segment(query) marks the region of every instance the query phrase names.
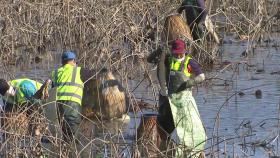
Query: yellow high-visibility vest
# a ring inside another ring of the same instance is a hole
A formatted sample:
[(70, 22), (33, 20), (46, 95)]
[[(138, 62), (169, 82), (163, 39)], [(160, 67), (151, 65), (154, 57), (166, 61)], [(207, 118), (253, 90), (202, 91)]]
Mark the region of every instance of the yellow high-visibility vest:
[[(171, 57), (169, 62), (170, 64), (170, 70), (173, 71), (182, 71), (180, 70), (181, 68), (181, 63), (183, 62), (177, 61), (173, 58), (175, 57)], [(184, 58), (187, 58), (183, 61), (185, 61), (184, 64), (183, 68), (183, 72), (187, 77), (191, 77), (191, 73), (189, 72), (188, 71), (188, 65), (191, 59), (192, 59), (191, 56), (192, 55), (188, 55)]]
[(16, 94), (15, 96), (11, 96), (5, 97), (5, 95), (3, 99), (7, 102), (11, 104), (22, 104), (27, 101), (27, 99), (22, 91), (19, 87), (22, 82), (24, 81), (28, 81), (32, 83), (36, 88), (36, 90), (39, 90), (41, 88), (42, 84), (39, 82), (26, 78), (21, 78), (23, 79), (18, 79), (12, 80), (8, 82), (10, 85), (16, 89)]
[(80, 74), (81, 67), (76, 67), (69, 64), (65, 64), (64, 66), (52, 72), (52, 80), (55, 87), (57, 87), (57, 100), (70, 101), (76, 102), (80, 104), (81, 105), (82, 100), (84, 83), (83, 83), (81, 79)]

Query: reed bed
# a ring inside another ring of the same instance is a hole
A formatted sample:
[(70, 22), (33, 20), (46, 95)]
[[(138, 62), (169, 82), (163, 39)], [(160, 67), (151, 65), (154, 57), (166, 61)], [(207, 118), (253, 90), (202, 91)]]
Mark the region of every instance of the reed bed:
[[(75, 0), (71, 1), (61, 0), (36, 0), (22, 1), (12, 0), (2, 1), (0, 7), (0, 45), (1, 72), (7, 80), (15, 77), (11, 71), (10, 66), (18, 66), (23, 62), (30, 63), (46, 59), (53, 60), (54, 50), (60, 52), (66, 49), (72, 49), (77, 51), (79, 58), (79, 65), (98, 70), (105, 67), (114, 71), (127, 89), (131, 106), (135, 107), (135, 100), (139, 99), (133, 92), (139, 85), (148, 87), (151, 102), (156, 102), (158, 89), (157, 82), (153, 76), (155, 72), (152, 65), (147, 64), (146, 57), (153, 51), (162, 45), (161, 37), (165, 16), (175, 12), (181, 2), (166, 0), (147, 0), (143, 1), (127, 0)], [(225, 35), (232, 35), (238, 40), (248, 40), (248, 50), (252, 48), (254, 43), (260, 42), (276, 32), (279, 25), (279, 2), (270, 0), (216, 0), (218, 1), (208, 0), (208, 8), (210, 16), (222, 41)], [(8, 126), (2, 124), (0, 132), (8, 134), (0, 147), (0, 156), (11, 157), (35, 157), (48, 150), (41, 141), (41, 137), (49, 137), (53, 146), (57, 149), (56, 156), (69, 157), (68, 144), (57, 136), (51, 136), (49, 131), (40, 125), (47, 125), (47, 120), (40, 111), (33, 114), (36, 119), (35, 123), (41, 133), (35, 137), (34, 133), (22, 132), (27, 129), (28, 118), (24, 117), (25, 112), (17, 112), (8, 116), (4, 112), (0, 120), (17, 120), (12, 124), (18, 124), (22, 126)], [(84, 132), (83, 141), (83, 147), (90, 157), (130, 157), (140, 155), (135, 150), (138, 143), (127, 141), (123, 130), (126, 124), (125, 120), (120, 122), (113, 130), (105, 120), (93, 121), (85, 117), (81, 128)], [(228, 143), (235, 144), (235, 138), (220, 138), (218, 133), (219, 125), (219, 113), (217, 113), (216, 133), (208, 137), (211, 144), (205, 155), (216, 157), (222, 147), (226, 153)], [(196, 54), (195, 58), (199, 61), (209, 57), (216, 62), (220, 61), (219, 52), (210, 52), (206, 45), (203, 53)], [(276, 140), (272, 139), (261, 144), (249, 144), (253, 147), (260, 146), (270, 150), (267, 142)], [(251, 128), (247, 127), (249, 134), (238, 136), (239, 139), (249, 137)], [(196, 45), (200, 48), (209, 39), (205, 38), (201, 45)], [(136, 86), (131, 86), (131, 80), (136, 81)], [(245, 147), (248, 142), (237, 142)], [(21, 123), (19, 117), (27, 122)], [(208, 68), (209, 64), (203, 67)]]

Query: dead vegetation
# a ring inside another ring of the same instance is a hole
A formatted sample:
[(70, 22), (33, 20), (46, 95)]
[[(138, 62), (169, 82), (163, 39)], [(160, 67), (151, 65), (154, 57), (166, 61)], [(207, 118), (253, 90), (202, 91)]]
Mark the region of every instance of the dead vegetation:
[[(79, 58), (79, 65), (99, 70), (103, 67), (107, 67), (117, 73), (128, 90), (130, 98), (136, 99), (129, 84), (129, 80), (136, 80), (141, 84), (139, 76), (151, 83), (152, 91), (151, 95), (157, 96), (157, 86), (151, 79), (151, 72), (149, 67), (146, 62), (146, 58), (149, 53), (156, 49), (162, 44), (161, 37), (165, 17), (176, 10), (180, 3), (179, 1), (161, 0), (138, 1), (132, 0), (86, 0), (82, 1), (78, 0), (69, 1), (63, 0), (30, 0), (26, 1), (10, 0), (6, 1), (2, 0), (0, 7), (0, 54), (2, 73), (8, 74), (7, 64), (16, 65), (21, 62), (47, 58), (54, 55), (50, 50), (54, 49), (58, 51), (66, 49), (72, 49), (77, 50)], [(220, 0), (216, 1), (212, 0), (208, 0), (208, 5), (210, 16), (213, 20), (218, 32), (220, 38), (227, 34), (233, 34), (238, 40), (259, 41), (264, 40), (264, 36), (278, 30), (274, 27), (279, 25), (279, 1), (255, 0)], [(85, 147), (94, 148), (94, 151), (90, 152), (91, 155), (105, 155), (115, 157), (112, 155), (133, 155), (125, 150), (136, 144), (126, 142), (122, 131), (118, 130), (111, 132), (107, 131), (111, 127), (105, 126), (102, 121), (97, 127), (102, 128), (101, 136), (97, 137), (93, 136), (94, 128), (87, 128), (86, 143)], [(30, 153), (32, 145), (27, 145), (29, 148), (23, 148), (19, 146), (15, 146), (15, 150), (6, 150), (6, 154), (14, 156), (20, 153)], [(60, 138), (54, 138), (53, 145), (59, 149), (57, 154), (63, 157), (67, 157), (68, 153), (64, 150)], [(14, 130), (25, 131), (26, 127), (25, 123), (21, 123), (19, 119), (13, 122), (14, 118), (4, 116), (7, 120), (11, 119), (13, 123), (18, 124), (12, 126)], [(17, 135), (8, 141), (15, 144), (27, 137), (24, 131)], [(5, 143), (0, 146), (1, 151), (7, 147)], [(12, 128), (7, 127), (0, 130), (6, 132)], [(96, 123), (88, 120), (88, 126)], [(121, 123), (117, 128), (123, 127), (124, 123)], [(21, 116), (24, 114), (18, 114), (16, 118)], [(197, 55), (197, 59), (199, 60), (201, 56)]]

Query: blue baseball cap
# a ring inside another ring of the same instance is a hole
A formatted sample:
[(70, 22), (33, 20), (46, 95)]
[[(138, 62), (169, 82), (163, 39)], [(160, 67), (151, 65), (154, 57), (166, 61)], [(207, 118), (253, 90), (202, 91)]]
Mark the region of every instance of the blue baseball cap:
[(22, 81), (19, 86), (19, 88), (23, 93), (25, 98), (30, 99), (36, 92), (37, 91), (35, 85), (31, 82), (27, 80), (23, 81)]
[(62, 61), (64, 61), (76, 59), (76, 55), (74, 51), (65, 51), (64, 53), (63, 51), (62, 57)]

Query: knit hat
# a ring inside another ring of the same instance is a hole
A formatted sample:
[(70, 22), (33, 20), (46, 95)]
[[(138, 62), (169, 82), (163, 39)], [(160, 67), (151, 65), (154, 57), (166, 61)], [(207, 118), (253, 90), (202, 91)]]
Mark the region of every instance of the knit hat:
[(186, 45), (184, 41), (180, 39), (175, 40), (172, 44), (172, 53), (175, 54), (185, 54), (186, 50)]
[(35, 85), (31, 82), (27, 80), (23, 81), (22, 81), (19, 86), (20, 91), (22, 91), (25, 97), (25, 98), (30, 99), (36, 92), (37, 91)]

